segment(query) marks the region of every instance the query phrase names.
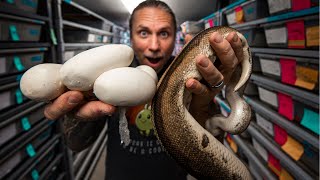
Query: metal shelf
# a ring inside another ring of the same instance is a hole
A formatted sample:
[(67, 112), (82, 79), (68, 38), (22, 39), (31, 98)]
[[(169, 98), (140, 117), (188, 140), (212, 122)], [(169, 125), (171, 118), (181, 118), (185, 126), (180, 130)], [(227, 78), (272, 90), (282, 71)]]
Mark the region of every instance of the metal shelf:
[(26, 53), (31, 52), (48, 51), (48, 47), (41, 47), (37, 48), (27, 48), (11, 49), (0, 49), (0, 54), (9, 53)]
[[(41, 103), (38, 103), (34, 105), (33, 105), (27, 109), (22, 110), (22, 108), (17, 109), (16, 108), (14, 113), (9, 113), (12, 114), (8, 119), (2, 119), (2, 117), (0, 118), (1, 120), (0, 124), (0, 128), (2, 128), (18, 119), (30, 113), (31, 112), (36, 110), (45, 105), (45, 103), (43, 102), (39, 102)], [(6, 117), (5, 115), (4, 117)]]
[[(0, 18), (6, 18), (16, 20), (27, 22), (32, 23), (39, 24), (43, 24), (41, 25), (45, 24), (45, 21), (40, 20), (32, 19), (24, 17), (21, 17), (13, 15), (4, 14), (0, 13)], [(49, 18), (45, 17), (43, 17), (47, 20), (46, 21), (49, 21)]]
[(288, 56), (284, 56), (272, 54), (255, 53), (254, 56), (262, 57), (266, 58), (277, 59), (283, 58), (294, 59), (298, 62), (304, 63), (319, 64), (319, 59), (317, 58), (310, 58), (302, 57), (304, 58), (300, 57)]
[(247, 26), (256, 25), (260, 24), (269, 23), (277, 21), (285, 20), (294, 18), (301, 17), (314, 14), (318, 14), (319, 12), (319, 7), (315, 7), (307, 9), (306, 9), (299, 11), (293, 12), (289, 12), (287, 13), (274, 16), (272, 16), (256, 20), (248, 22), (242, 23), (244, 24), (231, 25), (231, 27), (235, 28), (239, 28)]
[(285, 55), (299, 57), (306, 57), (315, 58), (319, 58), (319, 52), (318, 50), (314, 50), (296, 49), (290, 49), (272, 48), (260, 48), (252, 47), (250, 49), (252, 53), (263, 53), (272, 54)]
[(19, 82), (14, 82), (7, 84), (3, 85), (0, 87), (0, 91), (8, 90), (9, 89), (14, 87), (18, 87), (19, 86)]
[(282, 166), (287, 170), (297, 179), (302, 179), (306, 180), (308, 179), (312, 180), (313, 178), (307, 172), (297, 165), (295, 161), (293, 160), (286, 154), (281, 150), (273, 143), (262, 135), (260, 131), (256, 130), (258, 129), (254, 122), (251, 122), (251, 123), (247, 130), (256, 140), (270, 152), (278, 159), (279, 159)]
[(287, 131), (288, 133), (301, 142), (305, 141), (309, 143), (314, 147), (319, 150), (319, 142), (318, 137), (315, 136), (309, 133), (302, 128), (291, 122), (281, 116), (276, 112), (269, 107), (265, 105), (261, 102), (245, 96), (245, 99), (247, 103), (251, 105), (251, 107), (254, 111), (273, 123), (278, 125)]
[(39, 178), (41, 180), (41, 179), (45, 179), (49, 174), (50, 172), (53, 168), (53, 167), (57, 165), (62, 158), (63, 156), (62, 152), (61, 154), (56, 156), (56, 158), (52, 161), (50, 163), (47, 167), (41, 174)]
[(49, 121), (42, 121), (27, 132), (13, 141), (9, 144), (4, 147), (1, 147), (0, 152), (0, 164), (2, 163), (11, 156), (18, 151), (24, 146), (31, 141), (36, 137), (47, 129), (51, 125), (47, 122)]
[(0, 47), (1, 51), (3, 49), (8, 49), (25, 48), (38, 48), (49, 47), (52, 45), (48, 42), (0, 42)]
[(296, 100), (302, 103), (313, 107), (317, 109), (319, 109), (319, 96), (316, 94), (311, 93), (291, 86), (280, 83), (265, 77), (261, 75), (253, 74), (252, 74), (250, 79), (253, 83), (258, 85), (262, 87), (264, 87), (268, 89), (272, 89), (277, 91), (282, 92), (291, 96)]
[(64, 45), (66, 50), (67, 48), (68, 50), (78, 48), (92, 48), (108, 44), (106, 43), (65, 43)]
[(77, 23), (65, 20), (62, 21), (63, 25), (68, 26), (69, 26), (82, 29), (87, 30), (91, 32), (95, 32), (101, 34), (112, 36), (113, 36), (113, 33), (106, 31), (90, 27), (91, 26), (88, 26)]
[[(38, 102), (33, 101), (29, 101), (25, 103), (20, 105), (16, 108), (15, 109), (11, 109), (1, 114), (0, 115), (0, 122), (4, 121), (6, 119), (8, 119), (12, 117), (13, 116), (14, 116), (19, 112), (24, 111), (24, 110), (33, 106), (37, 104)], [(4, 126), (0, 123), (0, 128)]]
[(97, 14), (86, 8), (70, 0), (63, 0), (61, 1), (72, 6), (84, 12), (97, 18), (108, 23), (112, 25), (113, 25), (115, 24), (110, 21)]
[(49, 21), (49, 18), (44, 16), (39, 15), (27, 12), (25, 12), (25, 11), (14, 8), (11, 6), (7, 5), (3, 3), (2, 5), (1, 3), (0, 9), (0, 13), (10, 14), (15, 15), (21, 16), (33, 19), (44, 21)]
[(14, 173), (9, 176), (8, 179), (12, 179), (19, 180), (23, 179), (26, 174), (37, 164), (36, 159), (40, 160), (45, 157), (45, 155), (49, 153), (58, 143), (59, 142), (58, 137), (59, 139), (60, 135), (56, 135), (48, 141), (45, 145), (43, 145), (37, 153), (37, 155), (33, 157), (28, 159), (29, 160), (24, 161), (23, 165), (18, 168), (18, 169), (14, 171)]
[(263, 179), (274, 180), (278, 179), (277, 178), (265, 165), (262, 161), (258, 154), (257, 154), (252, 146), (241, 139), (241, 137), (237, 135), (232, 136), (232, 137), (235, 142), (243, 151), (243, 152), (250, 161), (250, 162), (254, 163), (255, 166), (258, 167), (258, 171), (257, 173), (262, 175)]

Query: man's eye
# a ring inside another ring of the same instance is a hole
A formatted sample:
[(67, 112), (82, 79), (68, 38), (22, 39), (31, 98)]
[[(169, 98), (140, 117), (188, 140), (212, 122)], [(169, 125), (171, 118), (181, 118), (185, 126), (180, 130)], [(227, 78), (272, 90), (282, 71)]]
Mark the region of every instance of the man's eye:
[(145, 31), (140, 31), (140, 36), (142, 37), (146, 37), (147, 36), (147, 32)]
[(160, 36), (164, 38), (168, 37), (169, 33), (168, 35), (168, 32), (162, 32), (161, 31)]

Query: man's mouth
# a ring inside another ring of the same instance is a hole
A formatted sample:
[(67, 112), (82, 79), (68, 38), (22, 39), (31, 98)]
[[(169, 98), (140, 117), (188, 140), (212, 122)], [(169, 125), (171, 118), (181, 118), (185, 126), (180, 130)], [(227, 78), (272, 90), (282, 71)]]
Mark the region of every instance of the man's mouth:
[(160, 57), (153, 58), (151, 57), (146, 57), (150, 63), (155, 64), (159, 62), (162, 58)]

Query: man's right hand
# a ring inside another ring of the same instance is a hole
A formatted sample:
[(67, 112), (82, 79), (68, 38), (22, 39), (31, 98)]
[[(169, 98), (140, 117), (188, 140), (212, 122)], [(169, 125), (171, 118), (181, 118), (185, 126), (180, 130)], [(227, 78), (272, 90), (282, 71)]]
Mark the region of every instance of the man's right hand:
[(115, 112), (116, 108), (114, 106), (104, 103), (100, 101), (86, 101), (83, 93), (78, 91), (67, 91), (45, 107), (44, 113), (45, 117), (52, 120), (57, 119), (64, 116), (65, 115), (72, 112), (77, 119), (82, 120), (94, 120), (106, 115), (111, 115)]

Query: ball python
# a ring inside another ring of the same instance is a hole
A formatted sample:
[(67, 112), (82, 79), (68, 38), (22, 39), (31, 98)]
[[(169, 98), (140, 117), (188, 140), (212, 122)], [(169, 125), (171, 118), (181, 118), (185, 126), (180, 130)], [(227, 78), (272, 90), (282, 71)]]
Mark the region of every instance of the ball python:
[[(251, 55), (247, 41), (241, 33), (232, 28), (223, 26), (209, 28), (202, 31), (198, 34), (187, 44), (173, 61), (160, 80), (157, 86), (157, 91), (152, 101), (152, 118), (155, 128), (156, 134), (164, 147), (171, 157), (175, 160), (192, 175), (197, 178), (214, 179), (251, 179), (251, 175), (244, 164), (218, 140), (213, 136), (221, 130), (234, 134), (240, 133), (246, 129), (249, 124), (251, 117), (251, 110), (249, 106), (242, 98), (243, 93), (246, 83), (250, 76), (252, 67), (252, 62)], [(209, 44), (209, 37), (213, 32), (217, 32), (225, 38), (231, 32), (236, 32), (242, 42), (244, 58), (240, 66), (237, 67), (232, 76), (230, 81), (226, 86), (226, 98), (231, 108), (231, 112), (227, 118), (220, 115), (216, 115), (206, 121), (206, 126), (210, 132), (200, 125), (192, 116), (188, 110), (188, 105), (191, 101), (191, 92), (186, 90), (185, 83), (190, 78), (203, 79), (197, 69), (195, 61), (195, 57), (200, 54), (207, 56), (213, 62), (217, 59), (216, 54)]]

